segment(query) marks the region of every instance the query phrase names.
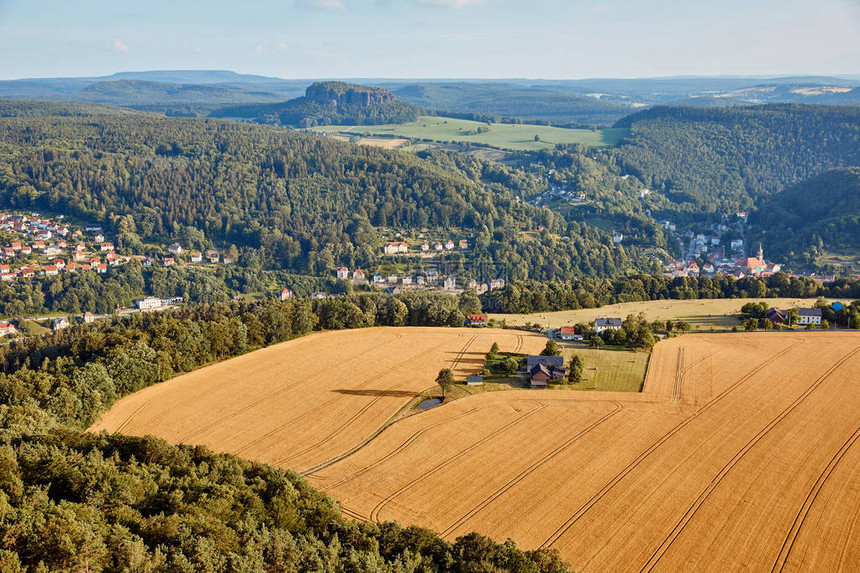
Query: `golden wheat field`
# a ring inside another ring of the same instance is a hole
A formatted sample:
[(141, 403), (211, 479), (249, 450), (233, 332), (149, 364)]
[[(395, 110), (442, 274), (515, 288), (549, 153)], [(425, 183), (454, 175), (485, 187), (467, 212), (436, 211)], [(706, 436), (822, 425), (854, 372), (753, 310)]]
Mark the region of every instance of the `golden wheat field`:
[(450, 329), (373, 329), (311, 336), (194, 372), (121, 400), (94, 429), (155, 434), (175, 442), (193, 442), (306, 472), (308, 481), (338, 500), (346, 514), (356, 519), (423, 525), (451, 539), (474, 530), (500, 540), (512, 538), (523, 548), (556, 547), (576, 571), (858, 571), (860, 553), (860, 336), (849, 333), (739, 333), (687, 335), (658, 343), (653, 354), (642, 393), (576, 392), (525, 390), (479, 393), (398, 421), (364, 442), (413, 393), (430, 385), (439, 367), (475, 368), (464, 361), (472, 352), (477, 363), (494, 339), (505, 350), (539, 351), (546, 339), (507, 331)]
[(538, 353), (547, 339), (533, 334), (487, 329), (405, 328), (376, 328), (316, 333), (197, 370), (123, 398), (91, 429), (139, 435), (153, 434), (174, 443), (203, 444), (217, 451), (233, 453), (251, 459), (303, 471), (345, 453), (370, 436), (416, 394), (435, 385), (435, 378), (441, 368), (451, 367), (459, 380), (482, 369), (486, 353), (495, 340), (502, 350)]

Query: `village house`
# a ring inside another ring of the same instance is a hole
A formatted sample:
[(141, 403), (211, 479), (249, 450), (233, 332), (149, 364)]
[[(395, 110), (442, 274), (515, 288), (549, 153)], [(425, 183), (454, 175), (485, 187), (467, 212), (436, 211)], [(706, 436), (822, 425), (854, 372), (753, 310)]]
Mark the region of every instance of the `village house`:
[(175, 264), (175, 259), (172, 257), (168, 257), (163, 260), (163, 266), (167, 267), (172, 266)]
[(10, 265), (6, 264), (0, 264), (0, 273), (5, 274), (10, 273), (11, 271)]
[(222, 262), (226, 265), (233, 264), (234, 262), (234, 258), (228, 255), (224, 255), (222, 258)]
[(459, 242), (459, 249), (463, 250), (468, 249), (469, 245), (468, 240), (466, 239), (461, 239)]
[(97, 273), (101, 274), (105, 274), (108, 270), (108, 265), (105, 263), (99, 263), (94, 266), (94, 267)]
[(615, 244), (619, 244), (623, 241), (624, 235), (621, 233), (617, 232), (613, 234), (613, 243)]
[(334, 270), (336, 270), (336, 278), (340, 280), (343, 279), (343, 280), (348, 279), (349, 275), (349, 273), (348, 268), (344, 267), (338, 267)]
[(491, 279), (489, 287), (491, 291), (496, 290), (504, 289), (505, 285), (505, 283), (504, 279)]
[(488, 323), (487, 316), (486, 314), (471, 314), (466, 317), (465, 324), (466, 326), (477, 327), (486, 327)]
[(19, 251), (21, 255), (30, 255), (32, 252), (32, 248), (26, 245), (21, 247), (20, 251)]
[(32, 268), (28, 267), (22, 267), (19, 272), (19, 275), (24, 278), (31, 278), (35, 276), (35, 272)]
[(445, 242), (445, 249), (448, 250), (453, 250), (455, 246), (453, 240), (449, 239)]
[(9, 336), (14, 335), (17, 331), (16, 327), (9, 321), (0, 321), (0, 336)]
[(59, 269), (64, 269), (66, 265), (64, 259), (54, 259), (53, 264)]
[(93, 237), (93, 241), (96, 243), (101, 243), (105, 241), (105, 238), (103, 234), (99, 233), (98, 233)]
[(54, 265), (46, 265), (43, 270), (45, 276), (55, 276), (59, 274), (59, 269)]
[(455, 290), (456, 288), (456, 279), (453, 277), (446, 277), (443, 282), (443, 288), (446, 290)]
[(64, 329), (70, 326), (68, 318), (64, 317), (60, 317), (52, 321), (52, 327), (51, 325), (52, 330), (57, 331)]
[(174, 243), (170, 245), (169, 245), (167, 249), (169, 253), (176, 255), (181, 254), (182, 250), (182, 246), (178, 243)]
[(410, 275), (404, 275), (401, 280), (402, 285), (411, 285), (413, 282), (412, 276)]
[(92, 312), (87, 311), (80, 316), (80, 320), (82, 323), (87, 324), (91, 323), (95, 321), (95, 316)]
[(790, 316), (788, 312), (783, 310), (777, 309), (772, 307), (766, 311), (766, 318), (771, 321), (775, 325), (781, 325), (789, 322)]
[(202, 263), (203, 259), (202, 253), (198, 251), (193, 251), (190, 255), (190, 259), (192, 263)]
[(11, 244), (11, 248), (15, 251), (20, 251), (22, 248), (22, 243), (20, 242), (12, 242)]
[(576, 334), (575, 327), (571, 326), (562, 326), (559, 332), (559, 338), (565, 341), (580, 340), (584, 339), (582, 335)]
[(623, 322), (621, 318), (597, 318), (594, 323), (594, 327), (595, 333), (600, 333), (607, 330), (617, 330), (621, 328)]
[(292, 299), (294, 295), (293, 291), (288, 288), (283, 288), (280, 292), (279, 296), (280, 300), (287, 300)]
[(400, 241), (396, 242), (389, 242), (385, 244), (383, 250), (385, 255), (392, 255), (406, 253), (408, 252), (408, 247), (407, 243)]
[(104, 242), (100, 244), (100, 251), (103, 252), (109, 252), (114, 251), (114, 247), (113, 243), (109, 242)]
[(357, 285), (366, 283), (366, 276), (365, 272), (361, 269), (356, 269), (352, 274), (353, 283)]
[(444, 248), (443, 244), (440, 242), (435, 242), (434, 245), (434, 249), (437, 251), (441, 252)]
[(389, 284), (397, 284), (399, 281), (399, 275), (395, 274), (389, 274), (387, 277), (386, 282)]
[(797, 308), (797, 325), (821, 325), (822, 321), (822, 312), (821, 308)]
[(566, 374), (566, 370), (563, 366), (563, 358), (551, 356), (537, 356), (533, 355), (526, 358), (526, 365), (530, 378), (530, 384), (532, 388), (547, 388), (550, 380), (562, 380)]
[(430, 247), (429, 243), (425, 242), (421, 244), (421, 251), (425, 252), (429, 251)]

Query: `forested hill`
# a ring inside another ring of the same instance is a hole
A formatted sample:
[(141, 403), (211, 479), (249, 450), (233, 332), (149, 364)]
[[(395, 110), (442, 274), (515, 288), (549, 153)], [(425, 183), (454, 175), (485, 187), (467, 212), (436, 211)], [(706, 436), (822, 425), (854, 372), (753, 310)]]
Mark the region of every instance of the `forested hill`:
[(391, 92), (382, 88), (364, 86), (339, 82), (317, 82), (307, 88), (305, 96), (281, 103), (229, 106), (213, 112), (212, 117), (219, 117), (249, 119), (261, 123), (299, 127), (310, 127), (329, 124), (338, 125), (362, 125), (396, 123), (416, 121), (421, 111), (418, 107), (399, 101)]
[[(503, 263), (515, 278), (544, 278), (548, 276), (615, 275), (637, 266), (634, 252), (612, 245), (611, 237), (595, 228), (564, 220), (559, 214), (515, 201), (515, 195), (525, 196), (530, 180), (520, 172), (460, 154), (430, 153), (415, 155), (355, 145), (293, 131), (208, 119), (167, 118), (143, 114), (114, 117), (33, 116), (35, 107), (0, 103), (0, 116), (24, 109), (28, 117), (0, 117), (0, 197), (6, 207), (44, 210), (74, 215), (89, 221), (101, 221), (118, 236), (120, 249), (149, 239), (170, 240), (189, 228), (220, 247), (231, 243), (252, 249), (264, 264), (315, 275), (331, 273), (336, 265), (359, 266), (377, 260), (382, 244), (374, 227), (464, 229), (473, 236), (470, 260), (477, 264)], [(45, 113), (53, 113), (57, 106), (50, 103)]]
[(772, 256), (808, 264), (814, 261), (817, 256), (828, 253), (841, 253), (849, 251), (854, 255), (860, 243), (860, 167), (855, 167), (828, 171), (806, 180), (768, 198), (750, 220), (757, 234)]
[(730, 212), (749, 209), (757, 199), (780, 191), (789, 185), (831, 168), (860, 165), (860, 106), (816, 106), (793, 104), (773, 104), (765, 106), (713, 108), (687, 107), (657, 107), (632, 115), (616, 123), (616, 127), (630, 127), (630, 136), (613, 152), (624, 171), (640, 177), (651, 189), (664, 192), (650, 198), (654, 210), (698, 212)]

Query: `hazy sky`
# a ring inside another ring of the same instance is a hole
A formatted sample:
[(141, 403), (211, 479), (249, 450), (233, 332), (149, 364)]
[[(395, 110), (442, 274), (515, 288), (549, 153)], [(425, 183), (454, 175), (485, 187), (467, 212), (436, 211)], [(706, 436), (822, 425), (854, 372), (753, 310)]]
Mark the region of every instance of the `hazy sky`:
[(0, 0), (0, 78), (106, 75), (118, 71), (164, 69), (220, 69), (290, 78), (329, 77), (494, 77), (560, 78), (695, 75), (860, 74), (860, 0), (547, 0), (54, 0)]

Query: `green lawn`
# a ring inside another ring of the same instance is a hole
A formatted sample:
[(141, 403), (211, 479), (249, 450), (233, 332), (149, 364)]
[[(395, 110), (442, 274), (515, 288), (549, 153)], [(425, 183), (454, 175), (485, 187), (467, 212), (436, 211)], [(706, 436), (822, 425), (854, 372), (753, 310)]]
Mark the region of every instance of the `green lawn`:
[[(332, 134), (384, 136), (395, 136), (416, 139), (427, 139), (440, 142), (454, 141), (488, 145), (510, 150), (532, 150), (549, 149), (560, 143), (582, 143), (594, 146), (606, 146), (613, 145), (628, 132), (624, 128), (612, 128), (594, 131), (587, 129), (571, 129), (543, 126), (516, 124), (488, 124), (474, 121), (432, 116), (423, 116), (414, 122), (399, 124), (354, 126), (321, 126), (308, 129), (312, 131)], [(488, 129), (487, 133), (475, 133), (479, 127)], [(535, 135), (539, 136), (540, 141), (535, 141)]]
[(567, 365), (573, 353), (579, 354), (584, 360), (583, 382), (576, 384), (570, 384), (562, 388), (577, 390), (584, 390), (640, 392), (643, 384), (650, 356), (650, 352), (636, 351), (626, 349), (604, 348), (600, 350), (589, 348), (580, 343), (560, 343)]

